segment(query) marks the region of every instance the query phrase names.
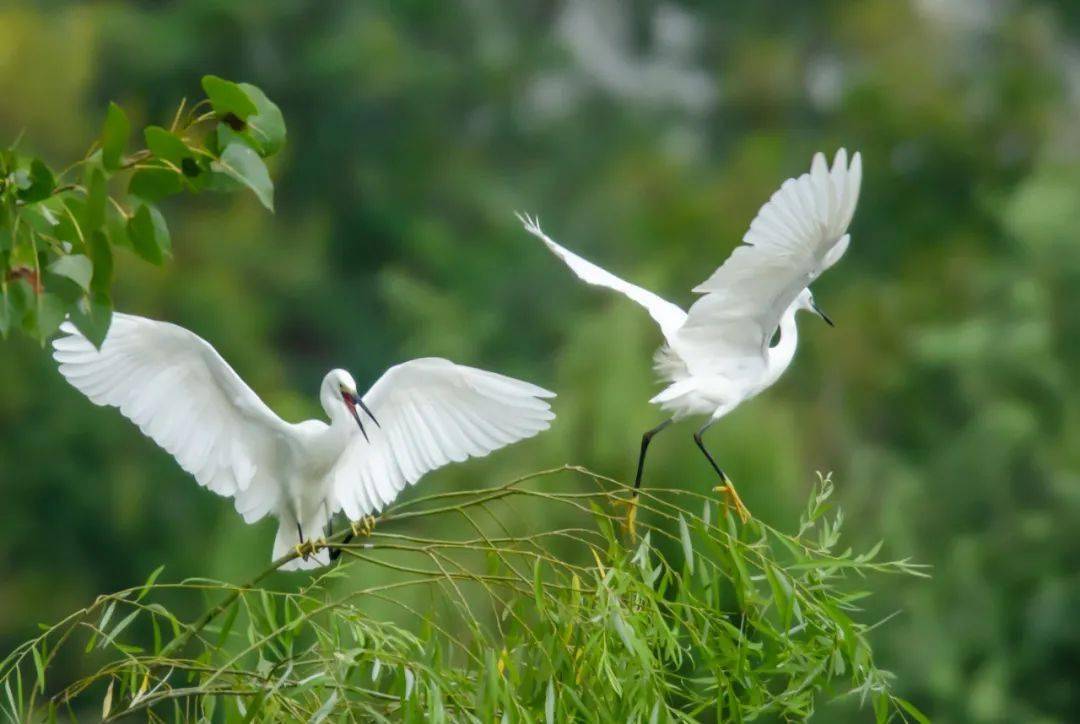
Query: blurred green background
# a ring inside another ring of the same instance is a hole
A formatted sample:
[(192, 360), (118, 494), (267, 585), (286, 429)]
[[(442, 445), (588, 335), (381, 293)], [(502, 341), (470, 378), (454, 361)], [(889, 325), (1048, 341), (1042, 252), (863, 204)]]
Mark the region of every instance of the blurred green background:
[[(136, 124), (165, 121), (181, 96), (197, 96), (204, 72), (254, 82), (283, 108), (291, 139), (274, 168), (278, 213), (271, 217), (248, 195), (188, 198), (167, 207), (175, 262), (158, 270), (127, 256), (120, 263), (117, 308), (186, 325), (210, 341), (287, 420), (320, 414), (315, 393), (326, 369), (344, 365), (366, 386), (387, 366), (412, 356), (437, 355), (523, 377), (558, 391), (558, 422), (550, 433), (487, 459), (438, 471), (421, 483), (428, 489), (493, 484), (536, 469), (573, 461), (625, 479), (631, 476), (641, 432), (661, 419), (649, 364), (660, 335), (642, 309), (614, 295), (584, 287), (519, 226), (512, 211), (537, 212), (551, 235), (608, 268), (683, 304), (740, 239), (752, 216), (782, 179), (806, 170), (814, 150), (861, 149), (866, 171), (849, 253), (815, 288), (817, 300), (839, 323), (835, 331), (805, 316), (797, 361), (777, 386), (712, 429), (709, 442), (754, 513), (790, 528), (818, 470), (834, 472), (854, 545), (885, 539), (885, 554), (933, 564), (933, 580), (878, 579), (874, 615), (900, 614), (875, 632), (879, 663), (898, 674), (898, 691), (940, 722), (1074, 722), (1080, 703), (1080, 239), (1080, 17), (1075, 3), (948, 0), (837, 2), (401, 2), (6, 2), (0, 8), (0, 139), (16, 138), (60, 167), (81, 156), (100, 128), (107, 99), (123, 104)], [(241, 580), (267, 562), (274, 523), (245, 526), (228, 503), (201, 489), (117, 412), (94, 407), (63, 382), (44, 349), (19, 336), (0, 347), (0, 651), (104, 591), (139, 583), (161, 562), (169, 579), (198, 575)], [(648, 483), (708, 489), (714, 482), (686, 423), (655, 439)]]

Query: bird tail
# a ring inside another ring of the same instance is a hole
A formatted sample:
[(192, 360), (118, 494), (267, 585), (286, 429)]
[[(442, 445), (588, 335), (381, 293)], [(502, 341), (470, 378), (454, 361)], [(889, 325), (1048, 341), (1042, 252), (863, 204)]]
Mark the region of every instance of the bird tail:
[[(294, 551), (295, 547), (300, 544), (300, 534), (294, 521), (281, 518), (274, 544), (272, 560), (276, 560)], [(330, 565), (329, 552), (326, 548), (308, 556), (307, 560), (298, 557), (280, 567), (281, 571), (308, 570)], [(310, 525), (304, 527), (305, 542), (323, 535), (324, 529), (323, 521), (312, 521)]]
[(689, 372), (684, 361), (669, 345), (665, 344), (658, 348), (654, 356), (653, 369), (662, 380), (670, 383), (674, 383), (689, 377)]

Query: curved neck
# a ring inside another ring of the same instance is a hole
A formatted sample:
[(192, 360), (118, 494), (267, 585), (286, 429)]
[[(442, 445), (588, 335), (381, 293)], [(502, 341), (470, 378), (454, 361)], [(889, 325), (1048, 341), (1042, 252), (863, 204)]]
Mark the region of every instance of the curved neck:
[(324, 385), (320, 390), (320, 402), (326, 414), (330, 420), (330, 426), (334, 428), (347, 429), (349, 425), (354, 425), (356, 424), (340, 396), (333, 390), (332, 386)]
[(771, 385), (780, 377), (790, 364), (796, 351), (798, 333), (795, 319), (797, 308), (793, 304), (785, 312), (781, 319), (779, 327), (780, 335), (778, 343), (767, 351), (767, 363), (765, 387)]

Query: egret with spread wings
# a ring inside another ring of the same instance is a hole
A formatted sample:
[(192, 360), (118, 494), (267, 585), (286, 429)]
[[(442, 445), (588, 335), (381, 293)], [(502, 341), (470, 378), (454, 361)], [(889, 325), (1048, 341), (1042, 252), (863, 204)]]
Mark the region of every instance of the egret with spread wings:
[(434, 358), (417, 359), (391, 367), (362, 397), (348, 371), (333, 369), (322, 381), (319, 398), (330, 423), (315, 419), (293, 424), (283, 421), (257, 396), (208, 342), (180, 326), (117, 313), (99, 351), (68, 322), (52, 345), (63, 376), (94, 403), (116, 407), (170, 454), (205, 488), (234, 499), (236, 509), (249, 524), (271, 514), (280, 522), (272, 553), (275, 560), (294, 549), (301, 555), (282, 569), (312, 568), (329, 563), (328, 551), (311, 543), (323, 535), (334, 513), (342, 510), (354, 524), (385, 508), (408, 484), (415, 484), (421, 476), (448, 463), (481, 456), (547, 429), (554, 416), (545, 400), (554, 394), (520, 380)]
[[(635, 491), (640, 487), (647, 448), (653, 436), (673, 421), (692, 415), (707, 415), (709, 419), (694, 434), (695, 442), (721, 479), (720, 490), (728, 494), (744, 523), (750, 515), (731, 482), (704, 445), (702, 435), (717, 420), (773, 384), (791, 364), (797, 345), (796, 313), (801, 310), (813, 311), (831, 325), (831, 320), (818, 308), (808, 287), (820, 274), (838, 261), (849, 245), (847, 230), (855, 210), (861, 182), (861, 156), (856, 152), (849, 163), (845, 150), (839, 150), (830, 169), (823, 154), (815, 154), (809, 173), (785, 181), (758, 213), (741, 243), (715, 273), (692, 291), (703, 295), (686, 311), (651, 292), (623, 280), (562, 247), (544, 233), (535, 219), (520, 217), (528, 231), (542, 240), (582, 281), (622, 293), (645, 308), (660, 327), (665, 343), (655, 355), (655, 369), (667, 387), (651, 399), (671, 416), (643, 435), (635, 478)], [(635, 492), (627, 522), (633, 531)], [(779, 328), (779, 339), (774, 346), (771, 341)]]

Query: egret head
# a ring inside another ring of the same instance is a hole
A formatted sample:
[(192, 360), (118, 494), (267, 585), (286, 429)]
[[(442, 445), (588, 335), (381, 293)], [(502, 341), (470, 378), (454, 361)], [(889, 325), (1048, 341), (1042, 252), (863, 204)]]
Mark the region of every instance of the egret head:
[(809, 288), (805, 288), (800, 294), (797, 300), (798, 308), (803, 310), (810, 311), (820, 317), (830, 326), (836, 326), (831, 319), (815, 302), (812, 293)]
[(356, 422), (365, 438), (369, 439), (361, 419), (358, 409), (364, 411), (378, 427), (378, 421), (366, 406), (357, 390), (355, 382), (350, 373), (342, 369), (334, 369), (329, 372), (324, 379), (320, 396), (328, 413), (333, 417), (332, 411), (337, 404), (343, 404)]

